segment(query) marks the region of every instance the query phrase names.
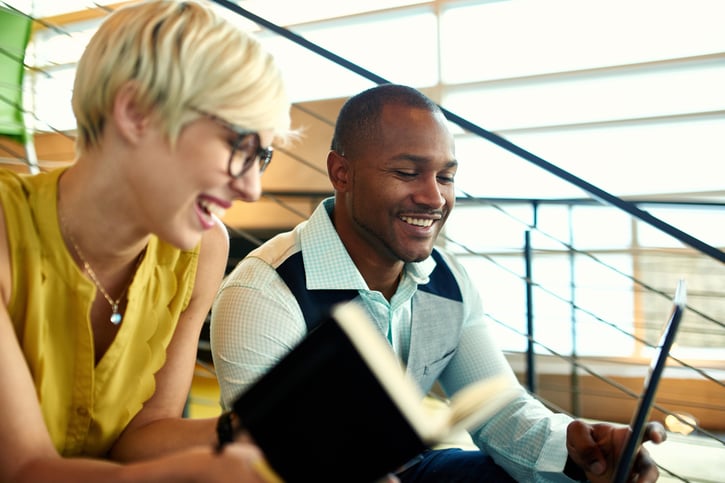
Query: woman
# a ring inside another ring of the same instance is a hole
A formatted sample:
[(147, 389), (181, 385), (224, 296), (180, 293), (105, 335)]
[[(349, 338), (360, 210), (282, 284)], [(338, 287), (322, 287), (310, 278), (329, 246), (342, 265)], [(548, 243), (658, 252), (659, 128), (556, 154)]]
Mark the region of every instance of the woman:
[(260, 174), (271, 158), (270, 144), (289, 135), (289, 108), (280, 74), (271, 57), (254, 40), (198, 3), (160, 0), (131, 5), (113, 12), (92, 38), (78, 65), (72, 103), (78, 126), (75, 161), (71, 167), (27, 177), (0, 170), (0, 426), (0, 481), (260, 481), (262, 455), (250, 442), (238, 441), (215, 453), (216, 420), (184, 419), (180, 416), (191, 384), (199, 333), (226, 266), (229, 239), (218, 217), (236, 199), (252, 202), (260, 197)]

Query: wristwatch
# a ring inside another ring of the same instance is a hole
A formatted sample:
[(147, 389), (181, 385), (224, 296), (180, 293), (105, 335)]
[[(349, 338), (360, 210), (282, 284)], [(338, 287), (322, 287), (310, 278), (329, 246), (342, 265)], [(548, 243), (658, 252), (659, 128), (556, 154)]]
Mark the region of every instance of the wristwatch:
[(233, 442), (236, 433), (238, 429), (235, 426), (236, 415), (232, 411), (228, 411), (222, 413), (219, 417), (216, 424), (217, 442), (216, 451), (220, 452), (226, 444)]
[(563, 472), (563, 474), (572, 479), (578, 482), (585, 483), (589, 481), (583, 469), (572, 460), (570, 456), (567, 456), (566, 463)]

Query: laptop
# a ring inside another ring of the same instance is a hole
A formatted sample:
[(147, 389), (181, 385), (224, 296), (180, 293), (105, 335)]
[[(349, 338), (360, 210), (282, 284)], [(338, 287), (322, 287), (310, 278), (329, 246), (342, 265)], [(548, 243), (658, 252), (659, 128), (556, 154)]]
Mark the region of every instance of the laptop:
[(657, 388), (665, 367), (668, 356), (676, 335), (686, 304), (686, 286), (684, 280), (680, 280), (677, 286), (669, 319), (665, 326), (658, 345), (652, 358), (648, 374), (644, 382), (644, 388), (638, 406), (631, 423), (632, 432), (618, 462), (613, 483), (625, 483), (632, 468), (638, 448), (640, 447), (651, 410), (654, 404)]

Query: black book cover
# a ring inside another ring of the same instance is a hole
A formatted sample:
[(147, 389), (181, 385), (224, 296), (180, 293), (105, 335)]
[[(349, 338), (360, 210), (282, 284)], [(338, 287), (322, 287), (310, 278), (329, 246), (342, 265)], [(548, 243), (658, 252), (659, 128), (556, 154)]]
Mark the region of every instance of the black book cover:
[[(405, 417), (342, 328), (331, 316), (318, 326), (275, 366), (238, 398), (233, 408), (241, 423), (261, 448), (273, 469), (287, 482), (371, 482), (395, 470), (428, 447)], [(364, 319), (355, 323), (368, 323)]]

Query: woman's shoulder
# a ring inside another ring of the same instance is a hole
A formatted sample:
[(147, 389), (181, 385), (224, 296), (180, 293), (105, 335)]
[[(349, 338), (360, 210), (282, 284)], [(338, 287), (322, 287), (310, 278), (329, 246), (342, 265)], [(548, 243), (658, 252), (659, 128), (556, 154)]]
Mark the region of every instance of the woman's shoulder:
[(36, 193), (49, 188), (54, 190), (57, 185), (57, 180), (64, 169), (60, 169), (36, 174), (23, 173), (14, 171), (7, 168), (0, 168), (0, 202), (10, 203), (11, 201), (20, 202), (26, 204), (30, 202), (30, 198)]
[(24, 175), (5, 168), (0, 168), (0, 196), (16, 193), (22, 190)]
[(27, 212), (30, 208), (29, 203), (29, 188), (27, 184), (26, 176), (0, 167), (0, 209), (4, 213), (3, 221), (3, 225), (13, 224), (15, 220), (27, 217)]

